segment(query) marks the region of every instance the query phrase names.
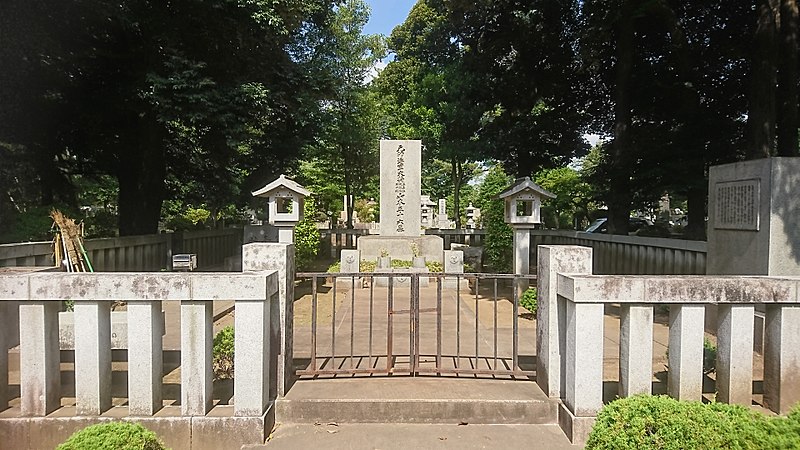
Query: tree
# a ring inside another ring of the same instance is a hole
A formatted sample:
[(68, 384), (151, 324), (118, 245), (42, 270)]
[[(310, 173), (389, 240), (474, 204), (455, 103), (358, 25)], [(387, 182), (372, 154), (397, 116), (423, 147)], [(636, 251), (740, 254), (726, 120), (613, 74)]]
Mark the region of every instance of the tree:
[[(424, 142), (423, 171), (429, 174), (438, 172), (438, 161), (443, 161), (450, 165), (449, 181), (443, 186), (453, 196), (453, 207), (456, 226), (461, 227), (460, 198), (462, 188), (474, 175), (474, 162), (481, 157), (476, 137), (481, 111), (474, 101), (475, 79), (465, 69), (462, 62), (463, 51), (441, 5), (434, 1), (420, 1), (412, 9), (406, 21), (395, 29), (389, 39), (389, 46), (396, 58), (383, 70), (376, 83), (384, 98), (384, 116), (388, 118), (387, 135), (397, 139), (420, 139)], [(430, 190), (429, 195), (445, 197)]]
[[(321, 105), (323, 128), (320, 138), (307, 148), (305, 159), (317, 161), (326, 167), (326, 177), (332, 177), (343, 189), (344, 198), (355, 200), (354, 194), (364, 195), (370, 184), (374, 184), (378, 173), (377, 142), (380, 134), (375, 95), (369, 87), (369, 76), (375, 65), (384, 55), (385, 47), (382, 37), (378, 35), (363, 35), (362, 31), (369, 18), (370, 8), (361, 0), (346, 0), (336, 8), (328, 33), (320, 39), (316, 56), (331, 81), (332, 89)], [(347, 227), (352, 229), (354, 201), (343, 206), (347, 214)]]
[[(261, 165), (275, 171), (297, 156), (295, 150), (314, 134), (307, 121), (325, 80), (319, 79), (307, 49), (312, 31), (326, 25), (329, 3), (318, 0), (235, 3), (219, 0), (199, 3), (182, 0), (171, 2), (109, 2), (105, 0), (82, 0), (74, 2), (3, 2), (2, 17), (21, 10), (25, 13), (13, 16), (19, 24), (10, 28), (9, 41), (22, 43), (23, 53), (3, 53), (3, 65), (45, 80), (31, 84), (15, 98), (23, 113), (13, 117), (0, 135), (0, 141), (22, 144), (36, 159), (47, 160), (58, 154), (56, 167), (77, 173), (115, 175), (119, 185), (119, 234), (153, 233), (157, 230), (163, 199), (168, 195), (170, 186), (193, 185), (190, 191), (208, 197), (214, 210), (237, 195)], [(7, 132), (22, 124), (30, 133)]]

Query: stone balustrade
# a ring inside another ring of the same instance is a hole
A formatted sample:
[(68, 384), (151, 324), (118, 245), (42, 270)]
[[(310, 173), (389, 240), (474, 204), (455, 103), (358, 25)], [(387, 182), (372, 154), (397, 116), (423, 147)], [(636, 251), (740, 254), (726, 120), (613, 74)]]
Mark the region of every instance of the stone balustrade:
[(539, 356), (538, 381), (548, 395), (563, 398), (561, 424), (568, 436), (578, 443), (584, 442), (596, 414), (603, 406), (603, 368), (604, 310), (608, 304), (620, 305), (619, 356), (619, 395), (650, 394), (653, 377), (653, 329), (654, 305), (669, 306), (669, 340), (667, 390), (672, 397), (683, 400), (701, 400), (703, 389), (704, 316), (707, 305), (717, 305), (717, 321), (716, 400), (750, 406), (753, 400), (753, 337), (755, 306), (760, 305), (766, 309), (763, 398), (765, 406), (777, 413), (785, 413), (800, 400), (800, 386), (797, 382), (800, 369), (800, 277), (732, 276), (663, 276), (591, 275), (592, 250), (586, 247), (568, 246), (539, 246), (539, 282), (540, 306), (537, 351)]
[[(128, 321), (128, 410), (130, 416), (154, 416), (162, 407), (162, 302), (180, 302), (181, 330), (181, 413), (183, 417), (205, 416), (212, 406), (212, 301), (235, 299), (235, 365), (233, 416), (238, 417), (259, 417), (264, 415), (270, 401), (270, 306), (279, 301), (279, 283), (277, 270), (236, 274), (226, 273), (38, 273), (0, 274), (0, 302), (19, 302), (20, 346), (20, 414), (26, 417), (44, 417), (61, 406), (61, 385), (58, 316), (63, 300), (74, 300), (75, 329), (75, 382), (76, 414), (83, 416), (99, 416), (111, 408), (111, 365), (110, 306), (113, 301), (127, 301)], [(0, 352), (0, 411), (7, 408), (9, 399), (7, 352)], [(0, 342), (0, 349), (8, 348), (6, 342)]]

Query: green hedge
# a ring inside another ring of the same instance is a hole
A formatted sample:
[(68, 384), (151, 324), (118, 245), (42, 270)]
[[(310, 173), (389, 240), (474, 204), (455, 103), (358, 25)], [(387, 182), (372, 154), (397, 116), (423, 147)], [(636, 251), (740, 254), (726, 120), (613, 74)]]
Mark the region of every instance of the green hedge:
[(126, 422), (109, 422), (90, 426), (76, 432), (66, 441), (57, 447), (57, 450), (162, 450), (167, 449), (160, 441), (155, 433), (138, 424)]
[(666, 396), (648, 396), (640, 395), (613, 401), (601, 410), (587, 442), (586, 449), (794, 449), (800, 448), (800, 408), (796, 407), (787, 417), (770, 417), (739, 405), (678, 401)]

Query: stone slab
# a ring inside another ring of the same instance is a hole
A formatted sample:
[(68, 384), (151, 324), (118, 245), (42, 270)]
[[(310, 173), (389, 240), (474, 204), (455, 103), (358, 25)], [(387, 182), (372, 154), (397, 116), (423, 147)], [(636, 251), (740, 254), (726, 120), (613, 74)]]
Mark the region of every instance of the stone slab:
[(381, 236), (419, 236), (421, 232), (421, 219), (420, 215), (421, 195), (421, 140), (380, 140), (380, 214)]
[(376, 260), (381, 255), (382, 249), (388, 251), (390, 257), (395, 260), (406, 260), (411, 261), (414, 255), (412, 251), (411, 244), (416, 244), (419, 249), (419, 254), (427, 259), (425, 260), (442, 263), (443, 259), (444, 244), (442, 238), (438, 236), (427, 235), (412, 237), (394, 236), (388, 237), (382, 236), (363, 236), (358, 239), (357, 244), (361, 259), (368, 260)]

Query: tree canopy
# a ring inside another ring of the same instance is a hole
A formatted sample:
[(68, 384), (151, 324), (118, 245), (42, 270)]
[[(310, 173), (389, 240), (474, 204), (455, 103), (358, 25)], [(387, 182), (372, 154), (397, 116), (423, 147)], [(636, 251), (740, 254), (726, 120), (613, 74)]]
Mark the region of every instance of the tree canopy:
[[(118, 215), (119, 234), (151, 233), (171, 217), (195, 211), (212, 223), (247, 206), (251, 190), (286, 171), (314, 190), (320, 211), (347, 210), (349, 227), (355, 202), (378, 197), (378, 138), (423, 140), (424, 194), (452, 199), (452, 216), (461, 221), (463, 196), (476, 196), (481, 170), (499, 163), (507, 174), (533, 177), (568, 196), (551, 204), (554, 211), (587, 216), (593, 207), (607, 208), (610, 232), (626, 234), (630, 212), (649, 209), (666, 193), (688, 205), (687, 237), (704, 238), (708, 166), (749, 158), (798, 155), (798, 0), (705, 1), (673, 0), (529, 0), (418, 0), (407, 17), (388, 37), (362, 34), (371, 12), (363, 0), (186, 1), (8, 0), (0, 3), (0, 159), (0, 234), (19, 227), (11, 219), (49, 205), (96, 206)], [(602, 142), (588, 155), (587, 133), (599, 134)], [(583, 158), (580, 170), (566, 169)]]

